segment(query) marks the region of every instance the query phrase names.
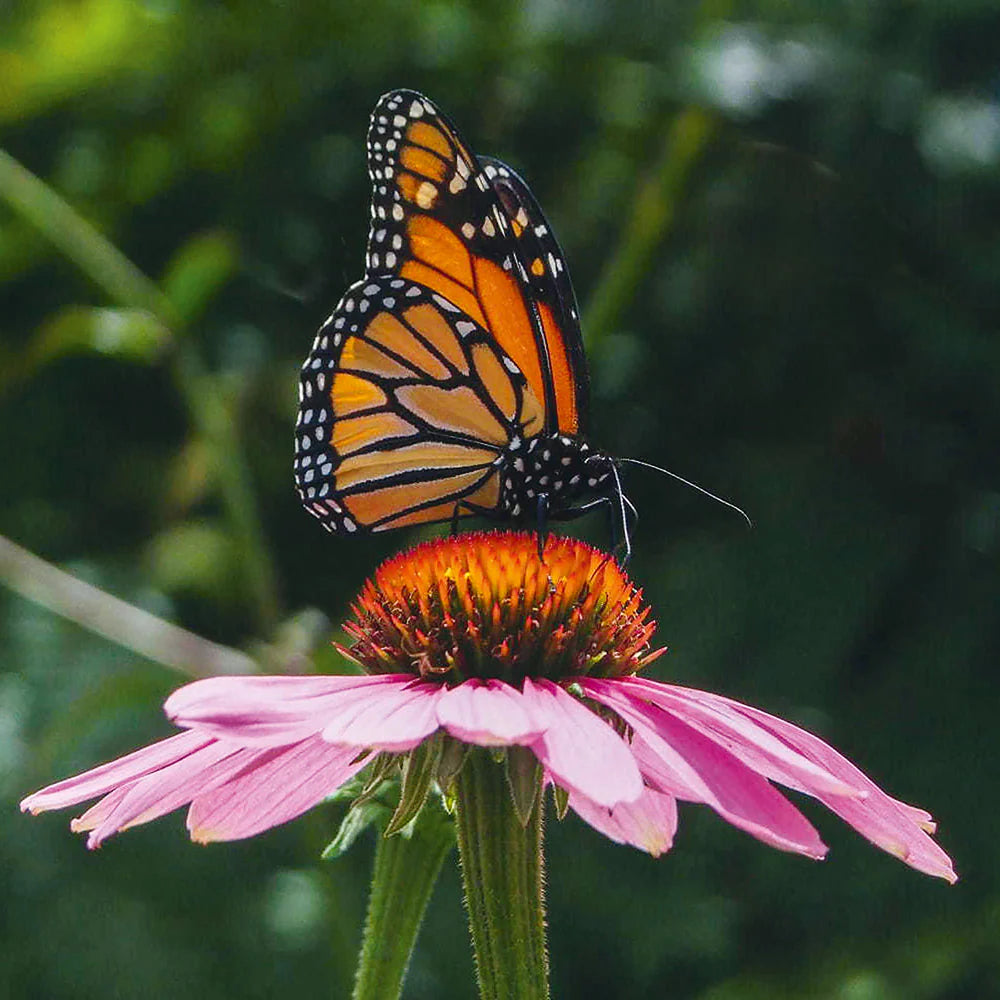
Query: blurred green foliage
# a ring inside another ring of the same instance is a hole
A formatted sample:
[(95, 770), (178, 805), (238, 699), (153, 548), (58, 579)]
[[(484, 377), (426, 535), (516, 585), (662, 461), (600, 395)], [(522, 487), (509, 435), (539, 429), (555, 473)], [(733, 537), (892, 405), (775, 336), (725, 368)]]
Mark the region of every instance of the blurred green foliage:
[[(779, 854), (689, 806), (674, 851), (657, 861), (606, 842), (574, 820), (550, 824), (548, 889), (554, 995), (745, 1000), (776, 997), (851, 1000), (961, 1000), (1000, 995), (1000, 903), (995, 762), (1000, 563), (1000, 234), (1000, 8), (980, 0), (879, 2), (467, 2), (213, 3), (184, 0), (23, 0), (0, 9), (0, 172), (0, 532), (88, 581), (215, 640), (248, 647), (273, 669), (336, 668), (323, 618), (337, 623), (368, 571), (407, 537), (335, 541), (301, 510), (290, 484), (296, 374), (317, 325), (361, 269), (368, 208), (363, 152), (368, 111), (382, 92), (401, 85), (424, 90), (456, 120), (476, 149), (508, 159), (526, 176), (562, 239), (585, 312), (594, 386), (593, 439), (613, 453), (663, 463), (746, 506), (757, 524), (751, 533), (723, 509), (638, 469), (627, 486), (642, 515), (632, 572), (653, 603), (670, 651), (656, 675), (723, 692), (798, 720), (831, 739), (896, 795), (932, 809), (963, 880), (954, 890), (910, 871), (806, 804), (833, 849), (825, 865)], [(190, 846), (177, 816), (127, 834), (90, 856), (59, 815), (30, 820), (15, 805), (33, 788), (168, 732), (157, 706), (181, 678), (6, 592), (0, 595), (0, 831), (0, 994), (14, 998), (346, 996), (361, 928), (370, 846), (327, 864), (315, 861), (343, 813), (336, 804), (248, 844)], [(471, 997), (473, 980), (456, 877), (447, 864), (412, 965), (407, 997)], [(97, 228), (106, 244), (72, 228), (72, 211)], [(39, 195), (18, 162), (49, 185)], [(600, 519), (583, 529), (606, 542)]]

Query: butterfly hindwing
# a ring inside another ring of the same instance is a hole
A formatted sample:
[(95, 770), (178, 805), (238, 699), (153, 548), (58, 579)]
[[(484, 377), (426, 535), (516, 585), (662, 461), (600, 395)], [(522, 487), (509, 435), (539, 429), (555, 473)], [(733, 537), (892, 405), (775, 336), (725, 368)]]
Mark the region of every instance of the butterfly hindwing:
[(452, 518), (455, 508), (493, 510), (499, 497), (499, 458), (515, 436), (538, 434), (544, 421), (540, 404), (518, 368), (487, 331), (437, 292), (401, 277), (383, 276), (365, 279), (351, 287), (319, 331), (300, 378), (300, 404), (295, 463), (296, 482), (304, 505), (332, 531), (378, 530)]

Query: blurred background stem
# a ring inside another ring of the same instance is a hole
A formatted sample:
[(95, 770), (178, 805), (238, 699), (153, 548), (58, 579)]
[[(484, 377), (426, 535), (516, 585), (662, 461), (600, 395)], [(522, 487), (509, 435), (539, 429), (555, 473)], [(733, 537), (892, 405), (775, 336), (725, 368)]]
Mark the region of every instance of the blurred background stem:
[(175, 384), (198, 435), (204, 440), (214, 463), (216, 482), (235, 540), (260, 631), (267, 634), (277, 623), (279, 611), (275, 571), (262, 525), (247, 465), (232, 414), (227, 410), (219, 381), (205, 369), (196, 347), (184, 334), (184, 322), (170, 301), (150, 279), (52, 189), (4, 151), (0, 149), (0, 196), (15, 212), (33, 225), (118, 305), (147, 310), (172, 332), (171, 367)]
[(0, 535), (0, 581), (21, 595), (76, 623), (153, 661), (194, 677), (228, 674), (247, 674), (257, 671), (256, 663), (242, 652), (207, 640), (120, 599), (48, 563)]
[(599, 353), (601, 343), (621, 319), (622, 313), (634, 297), (637, 288), (650, 267), (658, 248), (669, 232), (676, 218), (677, 205), (683, 198), (692, 171), (699, 163), (715, 132), (714, 122), (708, 112), (689, 106), (679, 111), (666, 130), (657, 159), (639, 179), (630, 214), (622, 230), (617, 247), (607, 260), (584, 309), (583, 328), (590, 347)]

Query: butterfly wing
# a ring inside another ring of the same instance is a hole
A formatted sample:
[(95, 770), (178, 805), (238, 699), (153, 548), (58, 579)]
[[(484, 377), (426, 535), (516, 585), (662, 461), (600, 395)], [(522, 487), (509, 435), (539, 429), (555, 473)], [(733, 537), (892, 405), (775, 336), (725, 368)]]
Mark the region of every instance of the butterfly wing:
[(521, 276), (537, 309), (548, 354), (557, 407), (559, 431), (585, 434), (589, 407), (589, 375), (580, 324), (578, 305), (563, 254), (550, 225), (526, 183), (511, 167), (497, 159), (481, 156), (480, 161), (509, 221), (515, 253)]
[[(373, 185), (372, 224), (367, 257), (368, 276), (399, 275), (441, 294), (492, 335), (505, 354), (519, 367), (544, 411), (544, 431), (578, 432), (586, 387), (585, 367), (578, 332), (574, 341), (575, 307), (568, 277), (532, 282), (528, 265), (553, 253), (554, 269), (563, 261), (554, 240), (533, 245), (530, 258), (520, 251), (513, 218), (521, 211), (548, 229), (534, 200), (512, 170), (498, 190), (495, 166), (484, 167), (445, 118), (428, 99), (413, 91), (399, 90), (381, 97), (373, 113), (368, 138), (368, 163)], [(531, 232), (531, 241), (545, 240)], [(546, 290), (539, 298), (535, 286)]]
[(539, 434), (543, 425), (543, 410), (524, 376), (488, 331), (438, 292), (400, 276), (368, 277), (350, 288), (330, 318), (321, 327), (301, 373), (295, 468), (296, 482), (303, 504), (331, 531), (379, 530), (450, 519), (460, 502), (490, 511), (497, 506), (500, 490), (498, 459), (515, 436)]

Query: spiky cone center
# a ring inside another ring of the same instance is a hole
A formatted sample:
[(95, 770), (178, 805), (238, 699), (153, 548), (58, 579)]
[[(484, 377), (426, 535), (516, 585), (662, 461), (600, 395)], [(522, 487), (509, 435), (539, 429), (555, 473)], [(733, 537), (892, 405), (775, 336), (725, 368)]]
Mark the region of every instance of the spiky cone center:
[(354, 619), (344, 626), (354, 642), (349, 652), (369, 673), (410, 673), (453, 685), (472, 678), (494, 678), (517, 685), (526, 677), (556, 680), (587, 675), (612, 678), (633, 674), (658, 654), (648, 651), (655, 625), (639, 591), (610, 556), (574, 539), (550, 537), (540, 560), (536, 535), (520, 532), (475, 532), (424, 543), (383, 563), (353, 605)]

